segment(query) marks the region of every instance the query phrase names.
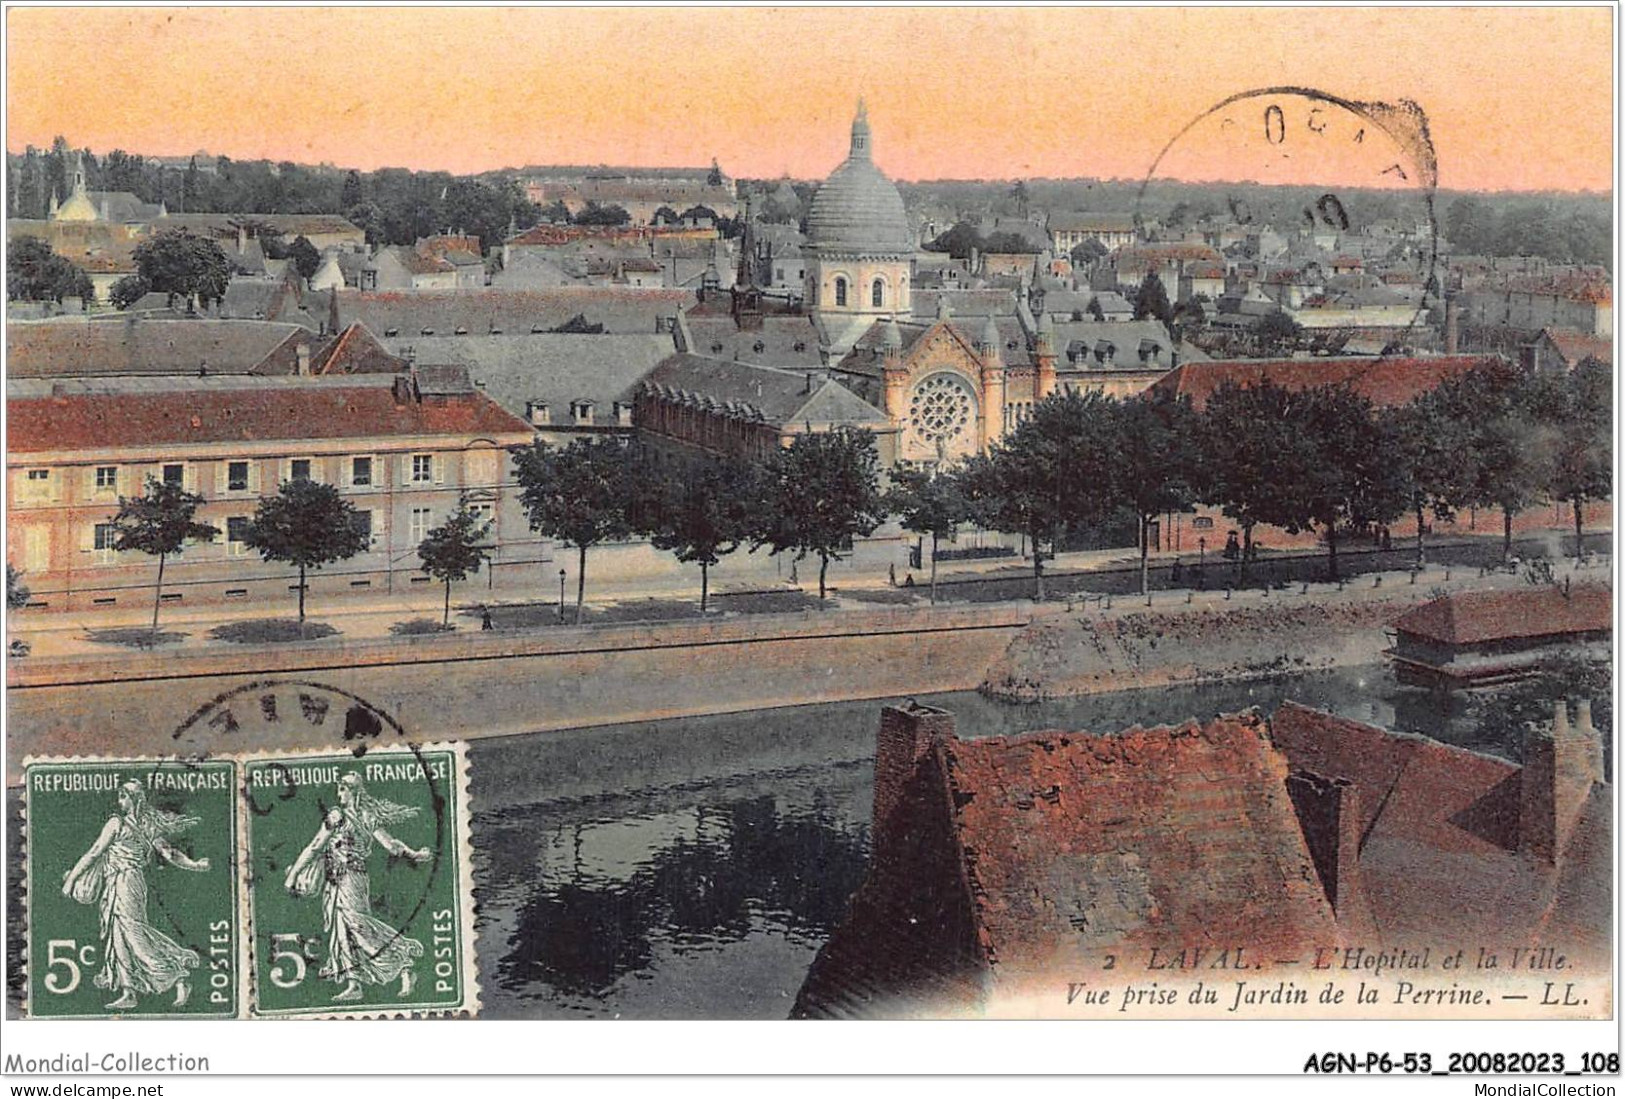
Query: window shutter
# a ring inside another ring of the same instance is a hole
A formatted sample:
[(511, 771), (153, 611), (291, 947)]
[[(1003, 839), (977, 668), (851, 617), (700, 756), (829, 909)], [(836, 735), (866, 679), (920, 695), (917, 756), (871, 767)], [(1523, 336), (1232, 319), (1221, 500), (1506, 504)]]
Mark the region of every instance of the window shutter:
[(430, 463), (433, 476), (433, 483), (439, 485), (443, 483), (447, 455), (432, 453), (430, 457)]
[(397, 456), (400, 466), (400, 484), (409, 487), (412, 483), (412, 454), (408, 452)]
[(86, 468), (82, 498), (88, 500), (94, 499), (98, 496), (97, 483), (97, 467), (93, 465)]
[(94, 552), (95, 521), (83, 525), (80, 529), (79, 546), (80, 553), (88, 554)]
[(182, 489), (187, 492), (196, 492), (197, 472), (196, 463), (183, 463)]
[(228, 476), (230, 461), (225, 458), (216, 462), (215, 495), (223, 498), (228, 492)]

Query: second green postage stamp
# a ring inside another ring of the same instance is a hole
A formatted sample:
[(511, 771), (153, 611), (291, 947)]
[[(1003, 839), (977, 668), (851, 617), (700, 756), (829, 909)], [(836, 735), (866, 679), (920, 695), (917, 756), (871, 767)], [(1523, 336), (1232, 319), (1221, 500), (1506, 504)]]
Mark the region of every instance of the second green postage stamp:
[(375, 748), (360, 756), (345, 752), (251, 758), (241, 763), (247, 840), (246, 875), (252, 958), (250, 1013), (259, 1016), (305, 1016), (476, 1013), (479, 1005), (472, 938), (472, 899), (465, 758), (460, 743), (414, 748)]

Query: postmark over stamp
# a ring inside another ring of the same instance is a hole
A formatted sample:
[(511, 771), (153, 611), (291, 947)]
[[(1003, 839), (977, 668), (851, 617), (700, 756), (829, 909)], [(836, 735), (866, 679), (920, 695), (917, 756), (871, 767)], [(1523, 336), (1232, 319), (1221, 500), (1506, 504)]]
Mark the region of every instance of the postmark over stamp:
[(27, 1014), (41, 1018), (178, 1017), (234, 1017), (240, 1012), (237, 765), (231, 761), (77, 759), (25, 761), (28, 943)]
[(252, 947), (249, 1013), (256, 1016), (318, 1017), (353, 1014), (475, 1013), (479, 1003), (474, 960), (465, 755), (460, 743), (428, 746), (254, 757), (243, 762), (243, 816), (247, 848), (244, 883)]

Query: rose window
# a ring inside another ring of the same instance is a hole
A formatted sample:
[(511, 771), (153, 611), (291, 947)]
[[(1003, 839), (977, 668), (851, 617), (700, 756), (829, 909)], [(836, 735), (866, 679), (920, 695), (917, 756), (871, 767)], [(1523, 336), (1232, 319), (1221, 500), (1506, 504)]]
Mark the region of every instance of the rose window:
[(937, 374), (921, 382), (913, 392), (910, 408), (910, 422), (914, 431), (925, 441), (933, 443), (950, 441), (967, 432), (975, 413), (973, 394), (965, 383), (948, 374)]

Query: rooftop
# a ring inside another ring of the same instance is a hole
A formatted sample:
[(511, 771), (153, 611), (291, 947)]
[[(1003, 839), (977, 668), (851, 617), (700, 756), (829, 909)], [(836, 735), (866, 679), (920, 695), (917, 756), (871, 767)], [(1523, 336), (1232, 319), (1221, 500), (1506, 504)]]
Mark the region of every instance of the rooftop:
[(185, 384), (57, 383), (41, 396), (14, 389), (8, 393), (7, 408), (10, 453), (102, 451), (125, 448), (175, 447), (252, 442), (449, 435), (464, 438), (532, 434), (528, 425), (479, 393), (447, 399), (401, 399), (400, 378), (384, 375), (355, 378), (188, 379)]
[(1416, 608), (1393, 622), (1395, 630), (1452, 645), (1465, 645), (1505, 639), (1528, 639), (1612, 630), (1611, 589), (1601, 585), (1579, 585), (1566, 592), (1556, 586), (1502, 591), (1470, 591), (1443, 596)]

